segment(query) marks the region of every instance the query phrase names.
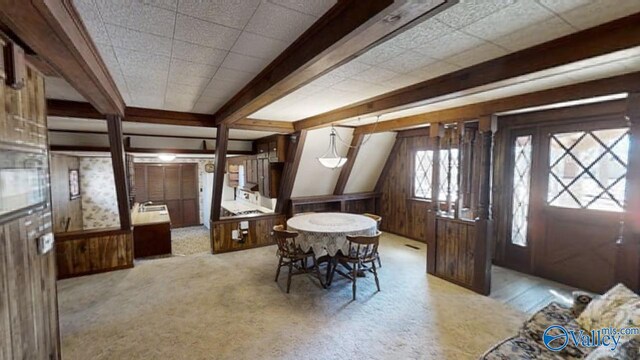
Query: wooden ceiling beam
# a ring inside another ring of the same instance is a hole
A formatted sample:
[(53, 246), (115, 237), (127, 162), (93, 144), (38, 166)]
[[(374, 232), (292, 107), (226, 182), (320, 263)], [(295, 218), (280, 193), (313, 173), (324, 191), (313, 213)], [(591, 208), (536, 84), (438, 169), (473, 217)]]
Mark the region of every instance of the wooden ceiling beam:
[(464, 120), (476, 119), (481, 116), (491, 114), (570, 101), (585, 99), (619, 93), (640, 91), (640, 71), (608, 78), (596, 80), (545, 90), (494, 100), (458, 107), (414, 115), (357, 127), (353, 134), (393, 131), (405, 128), (433, 123), (449, 123)]
[(334, 122), (387, 110), (403, 108), (435, 98), (445, 96), (456, 97), (462, 91), (503, 81), (532, 73), (550, 69), (622, 50), (640, 46), (640, 12), (636, 14), (566, 36), (448, 74), (412, 85), (368, 100), (294, 122), (295, 129), (310, 129), (327, 126)]
[(392, 34), (406, 29), (408, 24), (413, 23), (417, 19), (430, 16), (458, 1), (448, 0), (426, 1), (397, 0), (340, 0), (249, 83), (215, 113), (216, 124), (232, 124), (249, 116), (256, 111), (322, 75), (354, 58), (361, 53), (376, 45)]
[(101, 114), (110, 115), (124, 115), (125, 104), (98, 51), (82, 22), (78, 13), (70, 0), (56, 1), (35, 0), (31, 1), (0, 0), (0, 27), (9, 32), (9, 36), (14, 37), (28, 47), (28, 53), (35, 53), (40, 60), (50, 65), (51, 69), (62, 76), (90, 102)]
[[(214, 126), (210, 115), (194, 113), (160, 110), (132, 107), (125, 107), (124, 122), (133, 122), (158, 124), (184, 126), (205, 127), (213, 128)], [(89, 119), (99, 119), (104, 120), (105, 116), (103, 115), (90, 104), (85, 102), (80, 102), (49, 99), (47, 102), (47, 115), (52, 116)], [(294, 132), (293, 127), (293, 123), (289, 122), (251, 119), (243, 119), (233, 124), (233, 129), (239, 129), (270, 132), (289, 133)]]

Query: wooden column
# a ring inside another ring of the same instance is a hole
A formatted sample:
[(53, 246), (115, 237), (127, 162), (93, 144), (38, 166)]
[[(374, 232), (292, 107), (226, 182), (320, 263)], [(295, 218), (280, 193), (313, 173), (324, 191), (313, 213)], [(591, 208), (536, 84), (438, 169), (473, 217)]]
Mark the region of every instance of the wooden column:
[(108, 135), (115, 183), (121, 229), (126, 230), (131, 230), (131, 222), (129, 198), (129, 192), (126, 174), (126, 167), (124, 147), (122, 131), (122, 118), (117, 115), (107, 115), (107, 119)]
[(433, 151), (432, 189), (431, 203), (427, 215), (427, 272), (431, 274), (436, 274), (436, 217), (439, 211), (439, 201), (440, 165), (439, 167), (440, 159), (440, 141), (444, 134), (444, 124), (438, 123), (430, 124), (430, 131), (429, 135), (431, 140), (431, 147)]
[(478, 173), (480, 180), (478, 202), (478, 207), (476, 213), (476, 236), (474, 254), (474, 272), (473, 287), (475, 291), (487, 295), (490, 293), (491, 283), (491, 263), (492, 245), (494, 240), (493, 233), (493, 224), (491, 208), (491, 191), (492, 157), (493, 135), (496, 129), (497, 123), (497, 119), (492, 115), (484, 116), (479, 119), (480, 165)]
[(228, 143), (229, 131), (228, 125), (222, 124), (217, 126), (215, 157), (215, 164), (211, 210), (211, 222), (220, 220), (222, 195), (226, 163), (226, 159)]
[(627, 105), (626, 116), (629, 122), (630, 130), (630, 140), (626, 184), (624, 225), (621, 238), (618, 241), (618, 245), (616, 261), (616, 281), (621, 282), (635, 291), (640, 291), (640, 177), (640, 93), (630, 93), (627, 99)]
[(307, 130), (301, 130), (290, 136), (290, 138), (285, 166), (283, 170), (283, 173), (275, 210), (276, 213), (286, 214), (289, 210), (289, 204), (293, 187), (301, 159), (303, 149), (307, 134)]
[(334, 191), (334, 195), (343, 195), (346, 185), (351, 173), (364, 138), (364, 134), (360, 133), (356, 134), (354, 132), (351, 143), (350, 147), (347, 154), (347, 160), (342, 168), (337, 182)]

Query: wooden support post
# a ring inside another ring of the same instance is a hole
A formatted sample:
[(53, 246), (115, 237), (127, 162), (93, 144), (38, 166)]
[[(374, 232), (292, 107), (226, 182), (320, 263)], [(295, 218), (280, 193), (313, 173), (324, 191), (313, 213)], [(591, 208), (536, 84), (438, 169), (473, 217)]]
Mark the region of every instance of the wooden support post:
[(347, 160), (341, 170), (336, 186), (334, 190), (334, 195), (342, 195), (344, 192), (347, 183), (351, 173), (364, 138), (364, 134), (360, 133), (361, 134), (354, 134), (352, 138), (351, 144), (347, 154)]
[(474, 253), (474, 270), (473, 289), (478, 292), (487, 295), (490, 293), (491, 283), (491, 261), (493, 241), (493, 224), (491, 206), (491, 189), (492, 157), (493, 135), (496, 129), (497, 123), (496, 117), (492, 115), (484, 116), (479, 119), (480, 163), (479, 173), (480, 180), (477, 215), (476, 220), (476, 235)]
[(227, 149), (228, 145), (229, 130), (228, 126), (224, 124), (217, 125), (215, 160), (215, 164), (211, 210), (211, 222), (220, 220), (221, 210), (221, 205), (226, 162)]
[(290, 136), (288, 151), (284, 168), (278, 197), (275, 210), (276, 213), (285, 214), (289, 211), (290, 200), (295, 180), (301, 159), (303, 149), (306, 138), (307, 132), (305, 129)]
[(621, 282), (631, 289), (637, 292), (640, 291), (640, 185), (640, 141), (640, 93), (630, 93), (627, 99), (627, 105), (626, 116), (629, 122), (630, 130), (630, 141), (626, 179), (625, 206), (625, 214), (621, 237), (618, 242), (615, 272), (616, 278), (616, 282)]
[(431, 204), (427, 214), (427, 272), (431, 274), (436, 274), (436, 250), (437, 245), (436, 240), (436, 218), (439, 211), (439, 201), (440, 165), (440, 143), (441, 139), (444, 135), (444, 124), (436, 123), (430, 125), (430, 131), (429, 135), (431, 140), (431, 147), (433, 151), (432, 189)]
[(128, 185), (126, 174), (126, 168), (124, 147), (122, 131), (122, 120), (120, 116), (116, 115), (108, 115), (107, 120), (108, 134), (115, 184), (121, 230), (131, 230), (131, 222)]

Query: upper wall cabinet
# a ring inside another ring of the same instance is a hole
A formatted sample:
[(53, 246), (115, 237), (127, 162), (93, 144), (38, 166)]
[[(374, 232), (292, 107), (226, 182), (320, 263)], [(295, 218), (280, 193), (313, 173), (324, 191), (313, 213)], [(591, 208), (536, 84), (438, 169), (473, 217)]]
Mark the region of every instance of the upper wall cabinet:
[(257, 156), (260, 159), (267, 159), (271, 162), (285, 162), (286, 160), (287, 140), (285, 135), (273, 135), (267, 137), (256, 140), (254, 144)]

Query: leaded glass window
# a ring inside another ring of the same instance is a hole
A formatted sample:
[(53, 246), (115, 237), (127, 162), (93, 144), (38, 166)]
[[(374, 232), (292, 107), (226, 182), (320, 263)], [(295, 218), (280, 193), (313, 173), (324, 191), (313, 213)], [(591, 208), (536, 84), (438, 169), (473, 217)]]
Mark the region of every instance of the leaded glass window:
[(453, 149), (440, 150), (440, 157), (439, 192), (439, 201), (447, 201), (449, 196), (452, 203), (457, 200), (458, 186), (459, 156), (458, 149), (452, 148)]
[(550, 140), (550, 163), (548, 194), (547, 201), (549, 205), (568, 208), (591, 209), (620, 212), (624, 209), (626, 178), (629, 144), (628, 128), (618, 128), (601, 130), (561, 133), (552, 134)]
[(433, 151), (429, 150), (430, 151), (416, 151), (415, 158), (415, 166), (414, 189), (414, 196), (418, 198), (430, 199), (432, 196), (432, 182), (433, 160)]
[(516, 138), (514, 146), (513, 160), (514, 168), (513, 172), (512, 205), (511, 244), (521, 246), (527, 246), (527, 238), (528, 216), (530, 193), (532, 153), (532, 135), (520, 136)]

